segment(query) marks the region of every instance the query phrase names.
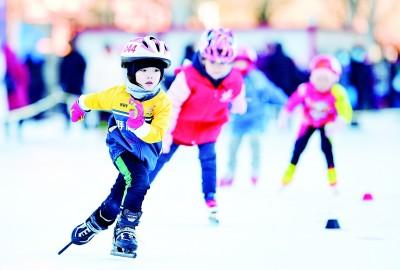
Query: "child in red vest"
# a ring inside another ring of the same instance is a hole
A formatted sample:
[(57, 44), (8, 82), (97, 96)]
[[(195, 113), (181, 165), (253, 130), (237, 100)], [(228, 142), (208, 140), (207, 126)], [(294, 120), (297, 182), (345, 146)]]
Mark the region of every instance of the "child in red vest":
[(233, 68), (233, 62), (235, 57), (234, 40), (232, 32), (226, 29), (212, 29), (204, 32), (198, 50), (193, 57), (192, 63), (181, 67), (176, 77), (167, 93), (172, 100), (173, 106), (170, 128), (163, 140), (163, 153), (158, 161), (155, 170), (149, 175), (152, 182), (165, 163), (169, 161), (180, 145), (192, 146), (196, 145), (199, 149), (199, 156), (202, 172), (202, 189), (205, 201), (210, 211), (210, 222), (219, 223), (216, 214), (216, 156), (215, 145), (222, 127), (228, 120), (230, 112), (243, 114), (246, 110), (246, 102), (242, 76), (239, 71)]
[(281, 113), (279, 121), (281, 126), (285, 125), (291, 112), (299, 105), (302, 105), (303, 115), (300, 127), (289, 166), (286, 170), (282, 179), (282, 184), (287, 185), (292, 181), (296, 167), (301, 154), (304, 150), (312, 134), (317, 130), (320, 132), (321, 140), (321, 148), (325, 156), (327, 162), (328, 172), (327, 170), (328, 181), (331, 186), (335, 186), (337, 182), (331, 141), (330, 139), (333, 131), (346, 123), (350, 123), (352, 114), (352, 109), (344, 88), (338, 83), (341, 73), (341, 67), (337, 59), (328, 55), (319, 55), (312, 60), (310, 68), (311, 73), (309, 82), (301, 84), (297, 89), (290, 97)]

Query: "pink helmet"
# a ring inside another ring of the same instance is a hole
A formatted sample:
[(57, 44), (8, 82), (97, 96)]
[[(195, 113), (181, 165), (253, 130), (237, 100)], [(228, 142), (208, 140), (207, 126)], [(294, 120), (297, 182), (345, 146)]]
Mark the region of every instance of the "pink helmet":
[(158, 59), (165, 63), (165, 69), (171, 64), (171, 56), (169, 51), (164, 42), (158, 39), (153, 36), (147, 36), (143, 37), (138, 37), (129, 41), (124, 47), (121, 54), (121, 63), (124, 68), (126, 63), (132, 62), (136, 60), (147, 58)]
[(244, 60), (253, 63), (255, 63), (257, 59), (257, 54), (255, 50), (253, 48), (249, 47), (242, 46), (237, 49), (237, 53), (235, 59), (236, 60)]
[(199, 49), (201, 56), (213, 62), (228, 63), (232, 62), (234, 60), (235, 56), (234, 40), (232, 31), (228, 29), (220, 28), (211, 29), (204, 32), (200, 40)]
[(311, 71), (316, 69), (319, 68), (326, 68), (330, 70), (337, 75), (340, 76), (342, 71), (342, 68), (339, 62), (335, 57), (328, 55), (317, 55), (311, 60), (310, 69)]

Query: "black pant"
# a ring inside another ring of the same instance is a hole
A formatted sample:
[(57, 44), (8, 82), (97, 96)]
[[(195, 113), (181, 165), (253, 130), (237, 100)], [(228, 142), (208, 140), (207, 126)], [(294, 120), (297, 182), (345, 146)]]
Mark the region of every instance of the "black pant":
[(316, 128), (309, 126), (305, 131), (305, 132), (300, 135), (296, 140), (291, 160), (291, 163), (295, 165), (298, 163), (300, 156), (304, 150), (311, 136), (314, 132), (317, 128), (320, 132), (321, 138), (321, 148), (325, 156), (327, 163), (328, 168), (333, 168), (334, 166), (334, 161), (332, 149), (332, 145), (329, 139), (326, 135), (324, 127)]
[(100, 215), (102, 221), (105, 221), (106, 224), (101, 224), (108, 226), (112, 224), (115, 220), (120, 211), (121, 208), (128, 209), (133, 212), (140, 212), (144, 198), (150, 186), (148, 174), (149, 174), (148, 169), (143, 161), (140, 160), (132, 154), (128, 152), (124, 152), (119, 158), (117, 158), (114, 164), (117, 167), (119, 174), (114, 185), (113, 186), (109, 195), (96, 212)]

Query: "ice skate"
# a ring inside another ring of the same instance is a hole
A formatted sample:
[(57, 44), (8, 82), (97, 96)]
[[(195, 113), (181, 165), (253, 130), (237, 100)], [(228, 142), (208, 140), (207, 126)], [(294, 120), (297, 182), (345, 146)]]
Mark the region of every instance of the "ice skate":
[(214, 195), (208, 195), (206, 199), (206, 204), (208, 208), (209, 213), (208, 217), (209, 221), (212, 225), (218, 225), (220, 221), (219, 220), (218, 216), (218, 212), (216, 200), (215, 201)]
[(337, 185), (336, 171), (335, 168), (331, 167), (333, 168), (329, 168), (327, 174), (328, 178), (328, 182), (333, 195), (337, 196), (339, 195), (339, 191)]
[(132, 258), (136, 258), (137, 242), (135, 230), (136, 226), (139, 224), (139, 220), (141, 216), (142, 212), (135, 212), (137, 213), (132, 212), (125, 208), (120, 215), (114, 230), (113, 244), (113, 248), (111, 251), (111, 255)]
[(208, 218), (210, 223), (213, 225), (218, 225), (220, 222), (218, 216), (217, 206), (212, 208), (207, 209), (209, 210), (209, 214)]
[(336, 172), (335, 168), (331, 167), (333, 168), (329, 168), (327, 174), (328, 178), (328, 182), (331, 187), (335, 187), (337, 183)]
[(116, 246), (114, 242), (113, 244), (113, 248), (110, 253), (111, 255), (116, 256), (130, 258), (136, 258), (137, 256), (136, 250), (126, 249), (119, 247)]
[(58, 255), (60, 255), (73, 244), (78, 245), (83, 245), (87, 243), (98, 233), (103, 230), (106, 230), (107, 228), (114, 221), (105, 219), (101, 215), (100, 209), (97, 209), (85, 222), (80, 224), (73, 229), (71, 236), (71, 241), (58, 252)]
[(283, 186), (285, 186), (292, 182), (294, 174), (296, 167), (296, 165), (292, 164), (290, 164), (286, 170), (282, 178), (281, 182)]
[(82, 245), (88, 243), (95, 235), (101, 231), (106, 229), (108, 227), (100, 225), (98, 221), (98, 218), (96, 218), (96, 212), (95, 212), (83, 223), (74, 228), (74, 229), (71, 236), (71, 242), (74, 244), (78, 245)]

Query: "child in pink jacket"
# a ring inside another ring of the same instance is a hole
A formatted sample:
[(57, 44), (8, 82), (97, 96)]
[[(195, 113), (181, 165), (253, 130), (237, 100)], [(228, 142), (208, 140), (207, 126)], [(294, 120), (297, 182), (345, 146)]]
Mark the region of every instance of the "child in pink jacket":
[(281, 126), (285, 125), (289, 116), (298, 105), (302, 106), (303, 116), (289, 166), (286, 170), (282, 179), (282, 184), (287, 185), (292, 181), (297, 163), (311, 136), (317, 129), (320, 133), (321, 139), (321, 147), (326, 159), (328, 169), (327, 171), (328, 181), (331, 186), (335, 186), (337, 182), (332, 146), (330, 138), (334, 130), (346, 123), (351, 122), (352, 109), (344, 88), (338, 83), (341, 73), (341, 67), (337, 59), (328, 55), (317, 55), (311, 62), (310, 69), (311, 73), (309, 82), (301, 84), (297, 89), (290, 97), (281, 113), (279, 121)]
[(156, 169), (149, 175), (152, 182), (156, 176), (166, 162), (168, 162), (180, 145), (192, 146), (196, 145), (199, 149), (199, 156), (202, 173), (202, 189), (205, 201), (210, 211), (210, 221), (218, 223), (216, 215), (216, 158), (215, 145), (222, 127), (228, 120), (230, 112), (237, 113), (244, 113), (246, 109), (245, 95), (242, 76), (239, 71), (233, 68), (233, 63), (235, 56), (232, 31), (225, 29), (212, 29), (204, 32), (198, 50), (194, 55), (192, 63), (181, 68), (167, 93), (172, 100), (173, 106), (170, 128), (163, 140), (163, 153), (157, 162)]

